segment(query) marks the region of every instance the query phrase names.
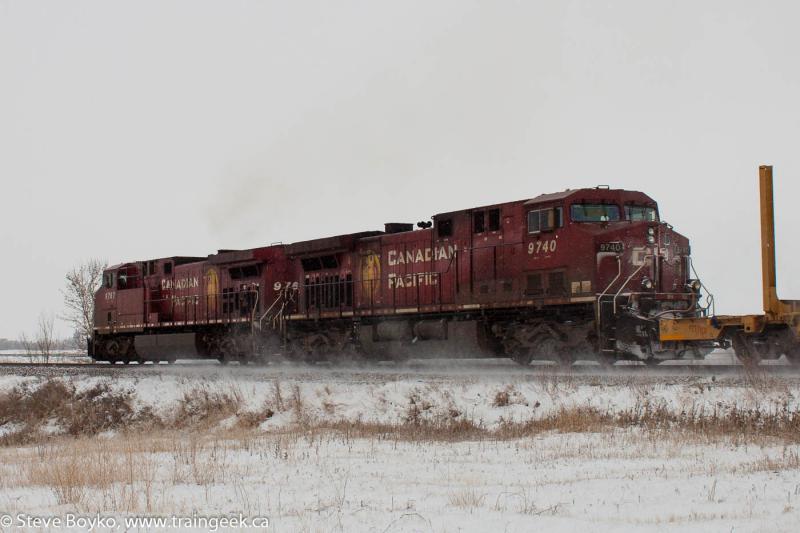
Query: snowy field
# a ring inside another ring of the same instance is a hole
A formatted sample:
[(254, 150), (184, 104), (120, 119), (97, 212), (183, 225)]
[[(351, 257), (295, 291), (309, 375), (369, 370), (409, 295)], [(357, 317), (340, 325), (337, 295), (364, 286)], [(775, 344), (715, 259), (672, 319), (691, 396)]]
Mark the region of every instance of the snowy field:
[(91, 363), (92, 361), (86, 354), (85, 350), (63, 350), (52, 353), (49, 357), (45, 358), (42, 354), (38, 353), (28, 354), (21, 350), (15, 349), (13, 350), (0, 350), (0, 363), (46, 363), (69, 363), (73, 364), (80, 363)]
[[(725, 531), (796, 531), (800, 518), (800, 378), (747, 374), (685, 377), (532, 375), (504, 372), (380, 372), (340, 369), (282, 371), (270, 377), (258, 370), (166, 367), (163, 371), (118, 377), (77, 374), (62, 378), (0, 374), (0, 512), (41, 516), (112, 515), (120, 522), (134, 515), (237, 515), (270, 517), (270, 531)], [(33, 530), (61, 531), (65, 528), (44, 527)]]

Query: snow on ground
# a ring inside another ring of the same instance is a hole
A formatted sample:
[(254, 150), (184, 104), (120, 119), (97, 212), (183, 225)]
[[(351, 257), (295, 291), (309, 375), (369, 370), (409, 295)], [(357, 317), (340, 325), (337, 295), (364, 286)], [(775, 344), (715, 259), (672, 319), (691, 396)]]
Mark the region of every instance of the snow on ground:
[(68, 363), (72, 364), (85, 363), (90, 363), (93, 361), (86, 354), (86, 350), (63, 350), (53, 353), (47, 358), (39, 353), (28, 354), (21, 350), (16, 349), (14, 350), (0, 350), (0, 363), (42, 363), (46, 362), (53, 363)]
[[(24, 483), (34, 449), (3, 453), (4, 488), (0, 495), (0, 506), (8, 512), (38, 515), (77, 513), (143, 514), (218, 515), (242, 512), (246, 516), (269, 516), (272, 531), (433, 531), (647, 531), (796, 531), (800, 510), (800, 480), (796, 470), (782, 467), (786, 454), (798, 454), (797, 447), (731, 447), (648, 439), (632, 430), (593, 434), (548, 434), (529, 439), (493, 442), (415, 443), (382, 438), (349, 439), (332, 435), (282, 440), (265, 435), (244, 443), (206, 444), (189, 462), (177, 443), (171, 451), (140, 454), (132, 462), (146, 474), (136, 482), (137, 505), (120, 504), (123, 483), (86, 490), (81, 504), (59, 503), (58, 484), (52, 491)], [(123, 449), (125, 444), (111, 439), (103, 445)], [(91, 445), (84, 452), (92, 457)]]
[[(352, 422), (407, 423), (412, 403), (424, 421), (457, 416), (492, 430), (506, 421), (537, 419), (571, 406), (619, 413), (647, 403), (664, 406), (672, 412), (723, 412), (734, 409), (800, 409), (800, 383), (792, 379), (719, 379), (707, 376), (664, 380), (551, 375), (506, 377), (457, 374), (447, 377), (396, 375), (377, 377), (367, 372), (324, 371), (313, 380), (290, 372), (270, 378), (215, 369), (211, 374), (175, 368), (162, 372), (113, 378), (81, 375), (66, 378), (80, 391), (107, 382), (114, 391), (132, 391), (137, 409), (149, 408), (168, 419), (184, 397), (201, 392), (239, 398), (239, 413), (206, 430), (165, 430), (135, 437), (109, 432), (83, 439), (59, 438), (46, 445), (0, 448), (0, 511), (41, 515), (69, 513), (199, 515), (238, 513), (269, 516), (271, 531), (447, 531), (796, 531), (800, 515), (800, 446), (773, 440), (735, 444), (729, 439), (707, 440), (630, 428), (580, 433), (546, 432), (522, 439), (497, 440), (489, 438), (451, 442), (408, 441), (386, 433), (355, 437), (337, 432), (312, 430), (314, 422)], [(236, 430), (236, 418), (244, 412), (261, 410), (270, 405), (276, 412), (252, 431)], [(36, 388), (42, 377), (0, 376), (0, 393), (22, 384)], [(276, 402), (295, 403), (299, 398), (306, 422), (299, 428), (296, 409), (276, 409)], [(76, 493), (66, 491), (65, 474), (78, 478)], [(0, 435), (18, 429), (2, 425)]]
[[(535, 379), (488, 380), (472, 377), (464, 377), (446, 381), (423, 379), (354, 380), (337, 378), (321, 381), (308, 381), (301, 378), (283, 377), (266, 381), (241, 379), (234, 374), (223, 374), (213, 379), (177, 374), (161, 374), (154, 376), (121, 377), (110, 381), (101, 377), (85, 377), (72, 380), (80, 391), (101, 382), (109, 382), (115, 390), (133, 390), (140, 408), (149, 407), (158, 413), (167, 414), (184, 395), (198, 390), (241, 397), (244, 409), (255, 410), (275, 402), (276, 386), (286, 400), (296, 393), (301, 398), (306, 415), (313, 420), (343, 420), (394, 424), (406, 421), (411, 399), (424, 408), (421, 417), (433, 420), (456, 411), (490, 429), (505, 421), (522, 421), (554, 413), (562, 408), (580, 407), (615, 412), (633, 409), (646, 403), (652, 406), (664, 406), (672, 412), (722, 412), (733, 409), (800, 410), (800, 383), (775, 380), (763, 386), (754, 387), (743, 383), (718, 382), (713, 377), (700, 377), (690, 380), (642, 383), (635, 379), (618, 381), (610, 385), (604, 378), (574, 378), (567, 376), (540, 376)], [(275, 417), (266, 424), (273, 429), (291, 424), (293, 419)], [(497, 405), (498, 394), (508, 394), (507, 405)]]

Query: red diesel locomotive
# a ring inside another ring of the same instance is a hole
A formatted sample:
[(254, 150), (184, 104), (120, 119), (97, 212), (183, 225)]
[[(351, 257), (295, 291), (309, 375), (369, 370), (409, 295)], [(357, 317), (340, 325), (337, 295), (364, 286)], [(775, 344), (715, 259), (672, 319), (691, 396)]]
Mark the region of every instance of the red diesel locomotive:
[(245, 250), (222, 250), (207, 257), (173, 257), (125, 263), (108, 268), (95, 299), (95, 330), (88, 349), (95, 360), (118, 362), (173, 361), (177, 358), (215, 358), (223, 362), (267, 361), (276, 357), (309, 361), (353, 357), (368, 359), (402, 359), (417, 355), (507, 356), (524, 365), (538, 358), (568, 364), (588, 353), (605, 362), (623, 359), (650, 361), (700, 355), (695, 345), (659, 341), (659, 320), (664, 317), (703, 317), (708, 309), (701, 307), (701, 283), (692, 276), (689, 241), (660, 219), (656, 202), (644, 193), (600, 187), (540, 195), (536, 198), (439, 214), (430, 222), (385, 224), (385, 231), (373, 231)]

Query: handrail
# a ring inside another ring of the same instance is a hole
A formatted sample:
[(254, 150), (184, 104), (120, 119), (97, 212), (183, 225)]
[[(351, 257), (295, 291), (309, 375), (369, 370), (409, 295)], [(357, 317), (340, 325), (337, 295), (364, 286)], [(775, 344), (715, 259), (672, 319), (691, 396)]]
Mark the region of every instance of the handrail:
[(622, 274), (622, 266), (621, 255), (616, 256), (618, 263), (618, 272), (617, 276), (613, 279), (599, 296), (598, 295), (597, 301), (596, 318), (598, 326), (600, 321), (600, 310), (601, 300), (621, 276)]
[(275, 300), (263, 314), (259, 318), (258, 323), (258, 327), (260, 331), (263, 327), (263, 321), (272, 310), (278, 302), (283, 299), (283, 293), (281, 290)]
[(687, 256), (690, 269), (694, 276), (694, 279), (698, 280), (702, 289), (706, 291), (708, 304), (705, 308), (706, 314), (710, 308), (711, 311), (711, 315), (714, 316), (716, 315), (715, 308), (715, 300), (714, 296), (708, 288), (707, 288), (698, 275), (694, 267), (693, 260)]
[(617, 292), (614, 297), (613, 304), (613, 311), (615, 315), (617, 311), (617, 298), (633, 277), (641, 271), (647, 263), (647, 259), (651, 259), (655, 256), (652, 254), (648, 254), (643, 257), (642, 263), (626, 280), (621, 286)]

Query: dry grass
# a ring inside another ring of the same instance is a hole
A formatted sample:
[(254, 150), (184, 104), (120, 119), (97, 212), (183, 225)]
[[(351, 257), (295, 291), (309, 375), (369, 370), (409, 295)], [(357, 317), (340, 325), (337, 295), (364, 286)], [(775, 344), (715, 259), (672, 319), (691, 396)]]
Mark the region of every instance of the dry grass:
[(139, 426), (148, 426), (158, 422), (148, 409), (136, 412), (133, 407), (133, 393), (129, 391), (113, 391), (107, 383), (99, 383), (86, 390), (79, 391), (72, 385), (60, 380), (48, 380), (35, 389), (19, 386), (0, 396), (0, 425), (11, 423), (21, 427), (17, 430), (0, 437), (0, 445), (17, 445), (39, 441), (47, 436), (41, 434), (41, 428), (52, 421), (67, 434), (72, 436), (91, 435), (110, 430), (129, 429)]
[(82, 439), (38, 446), (34, 458), (22, 464), (22, 477), (27, 485), (49, 487), (54, 494), (57, 504), (70, 506), (77, 509), (89, 510), (89, 503), (96, 505), (100, 504), (100, 508), (123, 512), (143, 511), (153, 511), (155, 507), (154, 483), (157, 470), (155, 441), (140, 438), (113, 442), (113, 447), (104, 441)]
[(468, 508), (473, 508), (482, 507), (486, 498), (486, 494), (482, 494), (473, 489), (466, 489), (454, 492), (448, 494), (448, 505), (455, 507)]
[(504, 388), (496, 392), (492, 404), (493, 407), (506, 407), (512, 405), (523, 405), (527, 407), (528, 403), (522, 393), (521, 393), (515, 389), (514, 385), (509, 385)]
[[(383, 426), (363, 423), (311, 424), (270, 433), (234, 426), (160, 430), (144, 436), (120, 435), (112, 438), (64, 437), (37, 446), (0, 449), (2, 483), (12, 487), (34, 486), (48, 489), (53, 504), (83, 512), (146, 513), (175, 512), (174, 491), (194, 493), (196, 505), (215, 505), (224, 487), (252, 512), (265, 511), (299, 520), (314, 516), (336, 521), (348, 513), (376, 509), (379, 503), (358, 503), (371, 497), (359, 489), (362, 476), (375, 476), (374, 469), (385, 453), (424, 454), (432, 464), (457, 457), (458, 463), (481, 465), (464, 476), (456, 472), (447, 479), (432, 478), (433, 485), (447, 484), (440, 494), (441, 504), (470, 513), (506, 512), (529, 516), (559, 515), (568, 503), (551, 497), (557, 487), (596, 479), (593, 472), (561, 473), (552, 466), (569, 461), (590, 463), (596, 459), (634, 459), (644, 461), (640, 467), (625, 467), (625, 476), (653, 475), (650, 457), (673, 465), (663, 475), (665, 479), (688, 467), (690, 475), (707, 475), (710, 479), (700, 497), (711, 504), (729, 491), (728, 484), (718, 488), (713, 480), (731, 471), (745, 476), (751, 472), (800, 468), (796, 446), (785, 446), (783, 455), (773, 447), (757, 459), (745, 454), (735, 461), (717, 463), (712, 472), (705, 471), (706, 465), (688, 465), (679, 459), (704, 452), (713, 464), (716, 447), (699, 446), (691, 452), (664, 439), (650, 439), (650, 430), (631, 429), (608, 431), (623, 423), (609, 414), (566, 409), (536, 423), (510, 424), (491, 430), (467, 421), (404, 423)], [(517, 461), (521, 468), (530, 469), (530, 465), (550, 464), (552, 475), (546, 479), (548, 490), (530, 480), (484, 486), (477, 477), (501, 450), (512, 450), (505, 460)], [(316, 494), (299, 497), (281, 487), (302, 470)], [(257, 508), (263, 500), (263, 482), (274, 486), (266, 508)], [(426, 446), (430, 441), (463, 442), (438, 448)], [(358, 458), (358, 464), (374, 465), (361, 470), (341, 457)], [(529, 436), (544, 432), (543, 438), (508, 441), (520, 435)], [(288, 498), (299, 498), (298, 502), (286, 508)], [(675, 431), (669, 437), (687, 443)], [(414, 511), (414, 502), (399, 505)], [(289, 410), (294, 399), (287, 399), (285, 407)], [(614, 468), (602, 475), (616, 476)], [(460, 449), (455, 456), (445, 450)], [(278, 470), (284, 474), (270, 478)], [(556, 435), (576, 431), (565, 437)]]
[[(46, 441), (59, 433), (75, 437), (95, 435), (106, 431), (137, 432), (150, 431), (163, 428), (210, 428), (228, 418), (234, 418), (236, 427), (255, 428), (274, 414), (273, 408), (266, 404), (256, 411), (244, 409), (243, 395), (238, 388), (232, 387), (227, 391), (216, 391), (203, 387), (197, 387), (185, 392), (169, 415), (158, 415), (149, 407), (136, 409), (134, 392), (113, 390), (109, 383), (100, 383), (79, 392), (72, 384), (53, 378), (34, 388), (22, 385), (0, 395), (0, 427), (8, 424), (16, 428), (0, 437), (0, 445), (21, 445)], [(298, 412), (302, 409), (298, 391), (293, 399), (293, 405)]]
[(348, 438), (373, 438), (422, 442), (452, 442), (470, 440), (510, 440), (530, 437), (549, 432), (564, 433), (596, 433), (620, 429), (638, 428), (652, 439), (675, 438), (676, 434), (683, 438), (710, 442), (724, 439), (737, 444), (762, 443), (769, 439), (787, 443), (800, 443), (800, 415), (784, 406), (773, 410), (747, 409), (713, 410), (707, 413), (701, 409), (678, 413), (671, 412), (666, 406), (643, 403), (633, 409), (616, 412), (606, 412), (593, 408), (564, 407), (545, 416), (520, 422), (510, 421), (504, 422), (493, 428), (487, 428), (478, 422), (455, 413), (453, 417), (446, 414), (430, 419), (422, 419), (424, 403), (412, 402), (406, 419), (402, 423), (391, 424), (356, 421), (320, 421), (301, 427), (305, 431), (321, 432), (330, 431), (339, 433)]
[[(43, 507), (74, 509), (83, 513), (171, 513), (218, 507), (268, 514), (291, 530), (331, 530), (314, 524), (337, 525), (339, 530), (359, 530), (353, 518), (392, 513), (378, 530), (397, 519), (396, 510), (410, 517), (438, 512), (478, 519), (497, 513), (521, 516), (569, 516), (573, 511), (572, 487), (600, 479), (651, 480), (683, 490), (681, 478), (705, 477), (688, 498), (720, 509), (687, 509), (686, 515), (659, 516), (656, 522), (715, 521), (733, 516), (723, 508), (735, 487), (729, 476), (745, 479), (752, 473), (800, 470), (800, 421), (791, 401), (741, 401), (745, 405), (770, 405), (755, 409), (694, 399), (704, 391), (686, 393), (684, 411), (642, 390), (640, 402), (631, 408), (599, 409), (576, 404), (567, 394), (570, 383), (554, 376), (541, 392), (559, 400), (540, 410), (536, 388), (518, 385), (478, 391), (475, 411), (436, 384), (420, 386), (398, 396), (379, 390), (394, 406), (392, 424), (362, 420), (345, 398), (340, 400), (327, 388), (275, 381), (263, 385), (258, 405), (238, 384), (194, 386), (159, 413), (137, 410), (136, 397), (102, 384), (78, 391), (60, 380), (15, 389), (0, 397), (0, 425), (10, 422), (26, 432), (16, 436), (8, 434), (0, 451), (0, 505), (6, 508), (29, 505), (35, 496)], [(780, 503), (785, 513), (797, 513), (800, 485)], [(609, 503), (591, 501), (602, 516), (613, 515)], [(410, 472), (422, 479), (419, 493), (409, 489)], [(63, 432), (50, 436), (40, 428), (57, 424)], [(489, 405), (494, 408), (492, 423), (479, 418)], [(374, 487), (396, 484), (384, 495)], [(499, 414), (510, 418), (496, 423)], [(729, 443), (744, 444), (736, 450)]]
[(196, 387), (184, 393), (178, 402), (176, 411), (175, 422), (176, 426), (180, 428), (214, 425), (222, 420), (236, 415), (239, 411), (242, 404), (242, 394), (237, 388), (227, 392), (209, 390), (205, 387)]
[[(322, 401), (319, 410), (328, 416), (316, 417), (296, 383), (287, 392), (277, 380), (272, 384), (272, 392), (258, 409), (246, 408), (245, 394), (234, 385), (223, 391), (199, 386), (186, 391), (167, 414), (158, 415), (147, 408), (136, 410), (132, 391), (114, 391), (106, 382), (78, 391), (71, 385), (55, 378), (35, 388), (20, 386), (0, 396), (0, 426), (9, 424), (7, 433), (0, 438), (0, 445), (15, 445), (45, 442), (54, 437), (45, 428), (55, 428), (57, 433), (78, 437), (95, 435), (107, 431), (135, 434), (167, 428), (212, 431), (222, 426), (233, 432), (254, 431), (278, 412), (290, 414), (294, 427), (274, 431), (297, 431), (315, 435), (331, 432), (350, 438), (370, 437), (407, 441), (507, 440), (524, 438), (547, 432), (572, 433), (602, 432), (618, 429), (637, 428), (654, 439), (680, 435), (686, 438), (713, 440), (725, 439), (738, 443), (762, 442), (769, 439), (787, 443), (800, 443), (800, 414), (790, 406), (788, 399), (767, 408), (721, 407), (691, 407), (679, 412), (663, 402), (643, 400), (630, 409), (604, 411), (593, 407), (563, 406), (542, 416), (532, 408), (528, 419), (503, 421), (490, 427), (459, 410), (449, 393), (440, 390), (435, 396), (414, 388), (410, 393), (402, 419), (395, 423), (385, 423), (333, 418), (334, 408)], [(512, 386), (507, 386), (486, 400), (494, 407), (501, 408), (516, 404), (526, 406), (525, 398)], [(178, 477), (195, 476), (181, 473)]]

